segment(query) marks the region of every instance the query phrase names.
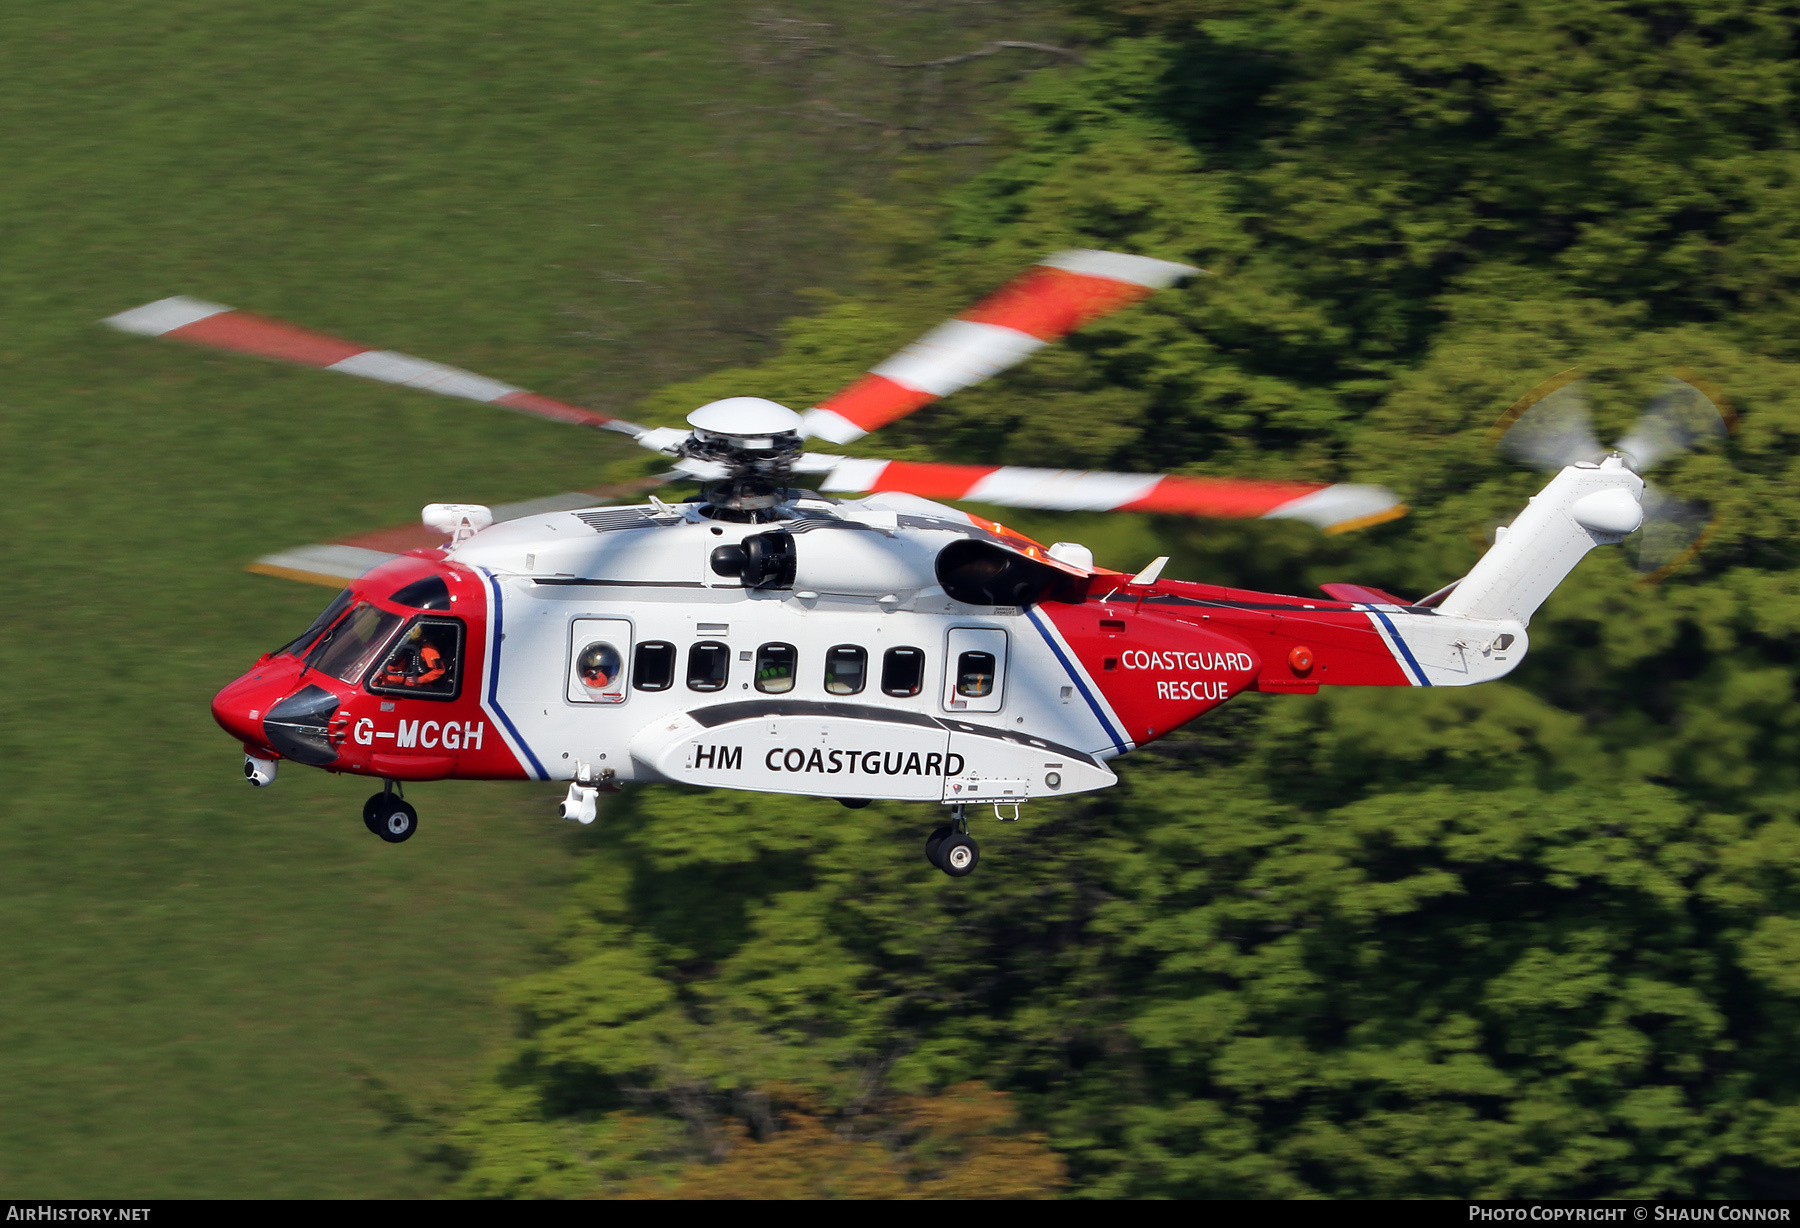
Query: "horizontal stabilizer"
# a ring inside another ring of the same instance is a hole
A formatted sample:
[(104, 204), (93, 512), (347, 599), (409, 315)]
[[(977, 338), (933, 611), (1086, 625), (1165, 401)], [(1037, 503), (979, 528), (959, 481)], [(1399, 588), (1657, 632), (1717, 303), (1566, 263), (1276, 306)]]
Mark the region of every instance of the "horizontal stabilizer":
[(1328, 583), (1319, 586), (1322, 591), (1334, 599), (1355, 604), (1382, 604), (1402, 606), (1411, 606), (1413, 602), (1376, 588), (1362, 585), (1343, 583)]

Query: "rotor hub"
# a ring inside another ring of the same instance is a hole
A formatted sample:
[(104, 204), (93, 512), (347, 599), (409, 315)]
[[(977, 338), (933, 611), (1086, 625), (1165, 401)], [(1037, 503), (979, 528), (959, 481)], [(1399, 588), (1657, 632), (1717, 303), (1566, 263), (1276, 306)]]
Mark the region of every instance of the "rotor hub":
[(694, 429), (696, 440), (728, 442), (730, 446), (747, 451), (780, 451), (790, 440), (796, 451), (800, 444), (802, 420), (800, 415), (774, 401), (756, 397), (732, 397), (711, 402), (700, 407), (688, 415), (687, 421)]
[(732, 397), (708, 403), (687, 415), (693, 434), (681, 445), (681, 457), (709, 462), (724, 468), (724, 478), (706, 487), (703, 500), (710, 514), (723, 519), (752, 519), (781, 503), (792, 465), (802, 452), (801, 415), (771, 400), (753, 397)]

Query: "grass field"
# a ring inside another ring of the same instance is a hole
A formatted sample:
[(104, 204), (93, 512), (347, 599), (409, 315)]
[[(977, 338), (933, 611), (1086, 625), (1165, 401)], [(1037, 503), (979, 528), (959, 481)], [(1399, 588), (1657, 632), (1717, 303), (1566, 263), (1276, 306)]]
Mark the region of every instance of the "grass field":
[(404, 0), (226, 5), (212, 0), (70, 0), (8, 7), (0, 19), (0, 556), (5, 578), (0, 673), (0, 1196), (416, 1196), (435, 1187), (362, 1092), (359, 1071), (378, 1071), (413, 1100), (453, 1097), (506, 1022), (493, 985), (531, 964), (571, 866), (575, 837), (554, 820), (545, 788), (449, 784), (416, 789), (422, 833), (402, 848), (380, 844), (357, 821), (366, 782), (290, 770), (272, 791), (245, 788), (236, 749), (206, 715), (212, 691), (307, 622), (329, 593), (243, 573), (256, 553), (410, 519), (427, 500), (505, 501), (604, 481), (629, 449), (584, 432), (377, 386), (123, 337), (96, 326), (103, 315), (173, 293), (198, 295), (466, 367), (547, 393), (619, 410), (653, 384), (761, 353), (797, 287), (832, 280), (839, 242), (822, 215), (842, 168), (757, 103), (761, 87), (730, 50), (746, 11), (733, 2)]

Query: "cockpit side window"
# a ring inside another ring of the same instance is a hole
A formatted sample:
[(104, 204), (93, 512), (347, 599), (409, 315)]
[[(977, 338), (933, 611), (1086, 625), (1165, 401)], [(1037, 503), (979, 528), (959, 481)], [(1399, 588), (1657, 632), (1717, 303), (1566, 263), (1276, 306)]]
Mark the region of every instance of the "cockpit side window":
[(320, 637), (304, 658), (306, 666), (346, 682), (358, 682), (365, 670), (387, 645), (406, 618), (367, 603), (360, 603)]
[(418, 619), (409, 626), (368, 679), (368, 690), (382, 694), (448, 700), (455, 699), (459, 693), (464, 633), (460, 619), (426, 617)]
[(277, 655), (285, 653), (296, 657), (303, 657), (322, 633), (332, 626), (355, 599), (350, 588), (340, 592), (300, 635), (277, 651)]

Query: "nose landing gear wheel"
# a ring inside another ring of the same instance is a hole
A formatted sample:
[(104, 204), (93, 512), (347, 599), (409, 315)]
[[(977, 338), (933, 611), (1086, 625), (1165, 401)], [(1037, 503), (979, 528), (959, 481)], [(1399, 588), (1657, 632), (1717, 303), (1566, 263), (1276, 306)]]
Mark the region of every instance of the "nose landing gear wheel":
[(954, 833), (945, 838), (936, 848), (936, 864), (947, 874), (953, 877), (963, 877), (972, 872), (979, 860), (979, 849), (975, 841), (966, 834)]
[(384, 781), (384, 791), (368, 798), (363, 807), (363, 820), (368, 830), (388, 843), (400, 843), (410, 838), (417, 829), (418, 818), (416, 810), (403, 800), (396, 782)]
[(401, 843), (410, 838), (417, 829), (418, 820), (416, 810), (403, 800), (391, 799), (377, 816), (376, 834), (389, 843)]

